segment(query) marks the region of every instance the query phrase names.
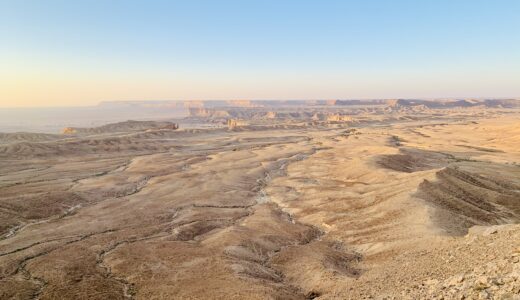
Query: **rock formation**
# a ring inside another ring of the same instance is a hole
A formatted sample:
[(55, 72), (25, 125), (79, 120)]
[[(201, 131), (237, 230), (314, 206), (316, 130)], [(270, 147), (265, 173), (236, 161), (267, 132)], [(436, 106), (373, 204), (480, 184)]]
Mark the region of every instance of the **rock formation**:
[(75, 134), (100, 134), (107, 133), (122, 132), (143, 131), (151, 129), (165, 129), (174, 130), (178, 129), (178, 124), (170, 122), (148, 121), (136, 121), (130, 120), (125, 122), (113, 123), (97, 127), (90, 128), (74, 127), (67, 127), (62, 130), (62, 134), (74, 135)]
[(330, 115), (327, 117), (327, 121), (332, 122), (348, 122), (353, 120), (351, 116), (336, 114), (332, 114), (334, 115)]
[(235, 119), (228, 119), (227, 122), (227, 126), (229, 130), (233, 130), (238, 127), (247, 125), (247, 122), (243, 120)]

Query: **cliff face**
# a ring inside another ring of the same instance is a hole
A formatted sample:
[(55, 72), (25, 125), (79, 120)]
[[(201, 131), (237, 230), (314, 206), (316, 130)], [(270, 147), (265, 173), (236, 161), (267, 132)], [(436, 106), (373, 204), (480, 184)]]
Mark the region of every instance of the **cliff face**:
[(230, 116), (229, 112), (225, 110), (210, 109), (201, 107), (196, 107), (198, 108), (189, 108), (189, 115), (190, 117), (203, 118), (225, 118)]
[(208, 117), (210, 114), (209, 110), (202, 107), (190, 107), (189, 110), (189, 116), (192, 117)]
[(227, 126), (229, 130), (232, 130), (238, 127), (248, 125), (248, 124), (245, 120), (235, 119), (231, 119), (227, 120)]
[(357, 100), (343, 100), (339, 99), (323, 100), (199, 100), (177, 101), (106, 101), (99, 104), (100, 107), (113, 108), (122, 108), (127, 107), (138, 108), (175, 108), (179, 109), (186, 108), (204, 108), (219, 109), (223, 110), (233, 108), (250, 108), (257, 107), (269, 108), (307, 106), (358, 106), (362, 105), (373, 106), (378, 106), (382, 105), (391, 106), (399, 105), (404, 106), (409, 106), (424, 105), (431, 108), (469, 107), (483, 105), (487, 107), (498, 107), (511, 108), (520, 107), (520, 99), (471, 99), (438, 99), (434, 100), (416, 99), (379, 99)]

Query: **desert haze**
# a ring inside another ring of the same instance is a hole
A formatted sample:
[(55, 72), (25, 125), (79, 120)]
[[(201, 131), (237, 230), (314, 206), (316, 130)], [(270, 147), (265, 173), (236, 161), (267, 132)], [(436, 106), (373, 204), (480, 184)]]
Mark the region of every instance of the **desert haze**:
[(0, 299), (520, 299), (520, 203), (520, 99), (395, 100), (239, 101), (207, 101), (105, 102), (96, 109), (100, 111), (154, 110), (161, 115), (147, 114), (145, 120), (128, 120), (91, 127), (69, 124), (56, 133), (0, 132)]

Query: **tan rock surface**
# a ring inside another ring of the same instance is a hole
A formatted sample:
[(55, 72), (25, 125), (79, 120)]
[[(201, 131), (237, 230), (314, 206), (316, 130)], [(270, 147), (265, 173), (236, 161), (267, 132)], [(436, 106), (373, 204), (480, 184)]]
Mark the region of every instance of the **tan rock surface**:
[(115, 133), (0, 144), (0, 299), (389, 299), (518, 299), (519, 292), (520, 226), (511, 224), (520, 221), (520, 116), (519, 112), (477, 108), (469, 104), (467, 109), (437, 110), (434, 115), (419, 115), (400, 112), (381, 114), (368, 108), (363, 113), (355, 107), (354, 125), (312, 123), (312, 114), (297, 113), (302, 122), (272, 119), (254, 122), (238, 131), (221, 129), (195, 130), (131, 130)]

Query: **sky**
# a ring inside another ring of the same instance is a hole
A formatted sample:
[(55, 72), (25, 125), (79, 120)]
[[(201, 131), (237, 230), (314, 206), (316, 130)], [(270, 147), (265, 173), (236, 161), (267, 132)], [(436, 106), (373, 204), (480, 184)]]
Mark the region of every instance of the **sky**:
[(93, 105), (105, 100), (272, 99), (342, 99), (480, 97), (520, 97), (520, 1), (516, 0), (391, 0), (322, 0), (186, 0), (182, 1), (84, 0), (0, 0), (0, 107), (29, 107)]

